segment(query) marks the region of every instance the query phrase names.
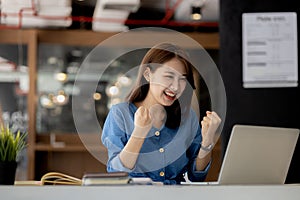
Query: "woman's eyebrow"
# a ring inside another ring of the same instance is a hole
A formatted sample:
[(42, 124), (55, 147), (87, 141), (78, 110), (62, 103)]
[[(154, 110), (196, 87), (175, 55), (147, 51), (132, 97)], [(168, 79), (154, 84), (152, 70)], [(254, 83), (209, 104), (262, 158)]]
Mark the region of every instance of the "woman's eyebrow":
[(172, 75), (174, 75), (181, 74), (179, 75), (187, 77), (187, 74), (182, 74), (178, 72), (176, 73), (172, 71), (166, 71), (164, 72)]

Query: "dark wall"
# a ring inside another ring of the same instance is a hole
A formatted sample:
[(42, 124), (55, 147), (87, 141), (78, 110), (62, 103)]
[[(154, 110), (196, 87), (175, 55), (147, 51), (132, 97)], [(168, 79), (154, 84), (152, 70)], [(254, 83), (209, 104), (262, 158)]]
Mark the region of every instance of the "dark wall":
[[(252, 88), (244, 89), (242, 83), (242, 13), (259, 12), (297, 12), (298, 31), (299, 29), (299, 23), (300, 7), (298, 1), (292, 0), (286, 0), (284, 1), (276, 0), (220, 0), (220, 64), (220, 68), (226, 91), (227, 97), (227, 111), (225, 123), (222, 135), (223, 154), (225, 151), (233, 124), (263, 125), (267, 126), (296, 128), (300, 129), (300, 116), (299, 87), (283, 88)], [(291, 183), (300, 182), (300, 141), (299, 139), (296, 148), (289, 171), (286, 182)], [(298, 32), (298, 48), (299, 46), (299, 34)], [(300, 71), (298, 66), (298, 73)], [(299, 58), (299, 50), (298, 55)]]

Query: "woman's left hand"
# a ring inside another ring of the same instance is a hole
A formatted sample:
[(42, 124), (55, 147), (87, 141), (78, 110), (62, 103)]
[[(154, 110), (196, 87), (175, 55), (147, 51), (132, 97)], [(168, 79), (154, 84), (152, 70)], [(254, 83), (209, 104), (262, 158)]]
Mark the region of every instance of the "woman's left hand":
[(216, 131), (218, 128), (221, 122), (221, 120), (217, 113), (215, 112), (208, 111), (207, 110), (206, 115), (201, 122), (202, 130), (202, 143), (204, 146), (209, 145), (214, 143), (214, 139)]

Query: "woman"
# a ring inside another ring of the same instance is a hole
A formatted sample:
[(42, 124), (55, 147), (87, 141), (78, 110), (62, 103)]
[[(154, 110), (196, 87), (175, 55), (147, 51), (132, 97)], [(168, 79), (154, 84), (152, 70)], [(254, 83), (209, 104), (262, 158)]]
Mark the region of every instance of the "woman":
[(207, 115), (201, 120), (202, 131), (196, 114), (191, 108), (191, 101), (194, 87), (193, 69), (184, 51), (175, 45), (167, 43), (162, 43), (151, 48), (144, 57), (140, 66), (136, 83), (129, 94), (126, 102), (115, 105), (111, 108), (104, 125), (102, 135), (102, 141), (108, 150), (108, 158), (107, 168), (108, 172), (119, 171), (125, 171), (134, 177), (150, 177), (154, 181), (162, 182), (165, 184), (178, 184), (185, 179), (183, 175), (187, 173), (190, 181), (204, 181), (210, 166), (211, 154), (211, 148), (213, 145), (215, 133), (221, 121), (218, 115), (214, 112), (207, 111)]

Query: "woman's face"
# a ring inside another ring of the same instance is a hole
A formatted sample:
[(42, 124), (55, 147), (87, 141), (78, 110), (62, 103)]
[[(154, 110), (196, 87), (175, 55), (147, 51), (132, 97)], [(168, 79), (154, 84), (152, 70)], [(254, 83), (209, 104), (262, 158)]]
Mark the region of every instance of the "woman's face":
[(186, 77), (187, 73), (184, 64), (179, 60), (174, 58), (169, 61), (165, 63), (160, 66), (153, 72), (148, 68), (149, 78), (149, 91), (146, 98), (150, 97), (152, 105), (157, 103), (165, 106), (169, 106), (173, 104), (175, 100), (179, 98), (182, 94), (186, 86), (187, 82)]

